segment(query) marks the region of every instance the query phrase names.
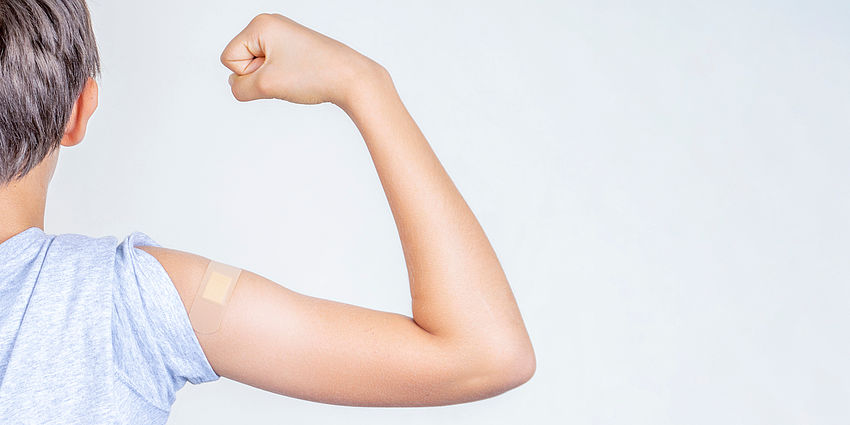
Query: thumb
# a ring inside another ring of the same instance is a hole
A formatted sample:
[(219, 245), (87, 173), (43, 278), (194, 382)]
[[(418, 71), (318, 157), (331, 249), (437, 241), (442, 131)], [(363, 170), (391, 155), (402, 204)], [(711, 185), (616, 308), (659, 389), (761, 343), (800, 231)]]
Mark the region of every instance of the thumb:
[(256, 82), (257, 77), (256, 73), (252, 73), (243, 75), (238, 75), (235, 73), (231, 73), (228, 79), (233, 96), (238, 100), (242, 102), (250, 101), (265, 98), (264, 94), (261, 93)]

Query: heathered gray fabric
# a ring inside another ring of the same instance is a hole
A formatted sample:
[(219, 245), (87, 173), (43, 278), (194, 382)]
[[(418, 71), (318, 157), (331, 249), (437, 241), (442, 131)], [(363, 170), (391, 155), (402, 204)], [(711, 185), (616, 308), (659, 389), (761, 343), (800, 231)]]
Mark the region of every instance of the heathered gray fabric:
[(162, 424), (166, 422), (177, 391), (188, 381), (194, 384), (213, 381), (219, 378), (209, 364), (193, 331), (180, 297), (167, 274), (156, 259), (135, 246), (160, 246), (144, 233), (134, 231), (121, 242), (111, 236), (95, 238), (76, 234), (50, 235), (35, 227), (31, 227), (0, 244), (0, 424)]

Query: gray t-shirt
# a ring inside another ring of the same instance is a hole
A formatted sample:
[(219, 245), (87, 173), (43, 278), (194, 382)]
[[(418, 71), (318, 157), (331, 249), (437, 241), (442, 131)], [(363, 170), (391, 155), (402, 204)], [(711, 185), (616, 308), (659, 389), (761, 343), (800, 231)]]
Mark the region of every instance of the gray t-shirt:
[(178, 390), (188, 381), (194, 385), (219, 379), (208, 362), (197, 339), (179, 295), (168, 275), (156, 259), (136, 246), (160, 246), (144, 233), (134, 231), (120, 243), (112, 236), (95, 238), (76, 234), (50, 235), (36, 227), (31, 227), (0, 244), (0, 424), (165, 424)]

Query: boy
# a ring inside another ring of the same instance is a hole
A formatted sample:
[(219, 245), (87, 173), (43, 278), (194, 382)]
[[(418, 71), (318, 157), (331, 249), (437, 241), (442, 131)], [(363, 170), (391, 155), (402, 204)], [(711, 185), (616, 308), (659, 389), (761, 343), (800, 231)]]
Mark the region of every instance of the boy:
[(142, 232), (133, 232), (118, 245), (114, 237), (93, 238), (74, 234), (48, 235), (42, 230), (46, 191), (58, 158), (59, 146), (71, 147), (83, 140), (88, 120), (97, 107), (99, 60), (85, 0), (0, 0), (0, 257), (0, 423), (165, 423), (176, 393), (187, 381), (197, 384), (225, 377), (276, 393), (318, 402), (356, 406), (436, 406), (474, 401), (500, 394), (529, 380), (535, 369), (535, 356), (512, 291), (485, 234), (402, 103), (385, 68), (346, 46), (278, 14), (260, 14), (224, 48), (220, 61), (233, 72), (229, 78), (234, 97), (240, 101), (274, 98), (304, 104), (331, 102), (344, 110), (357, 126), (369, 150), (397, 225), (409, 274), (413, 318), (298, 294), (257, 274), (190, 253), (162, 247)]

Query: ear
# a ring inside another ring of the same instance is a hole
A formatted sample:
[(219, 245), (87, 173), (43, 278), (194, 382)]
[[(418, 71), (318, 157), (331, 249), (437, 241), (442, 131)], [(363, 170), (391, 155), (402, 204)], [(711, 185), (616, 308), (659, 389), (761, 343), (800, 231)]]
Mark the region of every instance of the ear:
[(73, 106), (71, 115), (66, 127), (64, 135), (61, 141), (61, 145), (68, 147), (73, 146), (81, 142), (85, 135), (89, 119), (91, 117), (98, 105), (98, 85), (94, 79), (89, 78), (86, 82), (78, 98)]

